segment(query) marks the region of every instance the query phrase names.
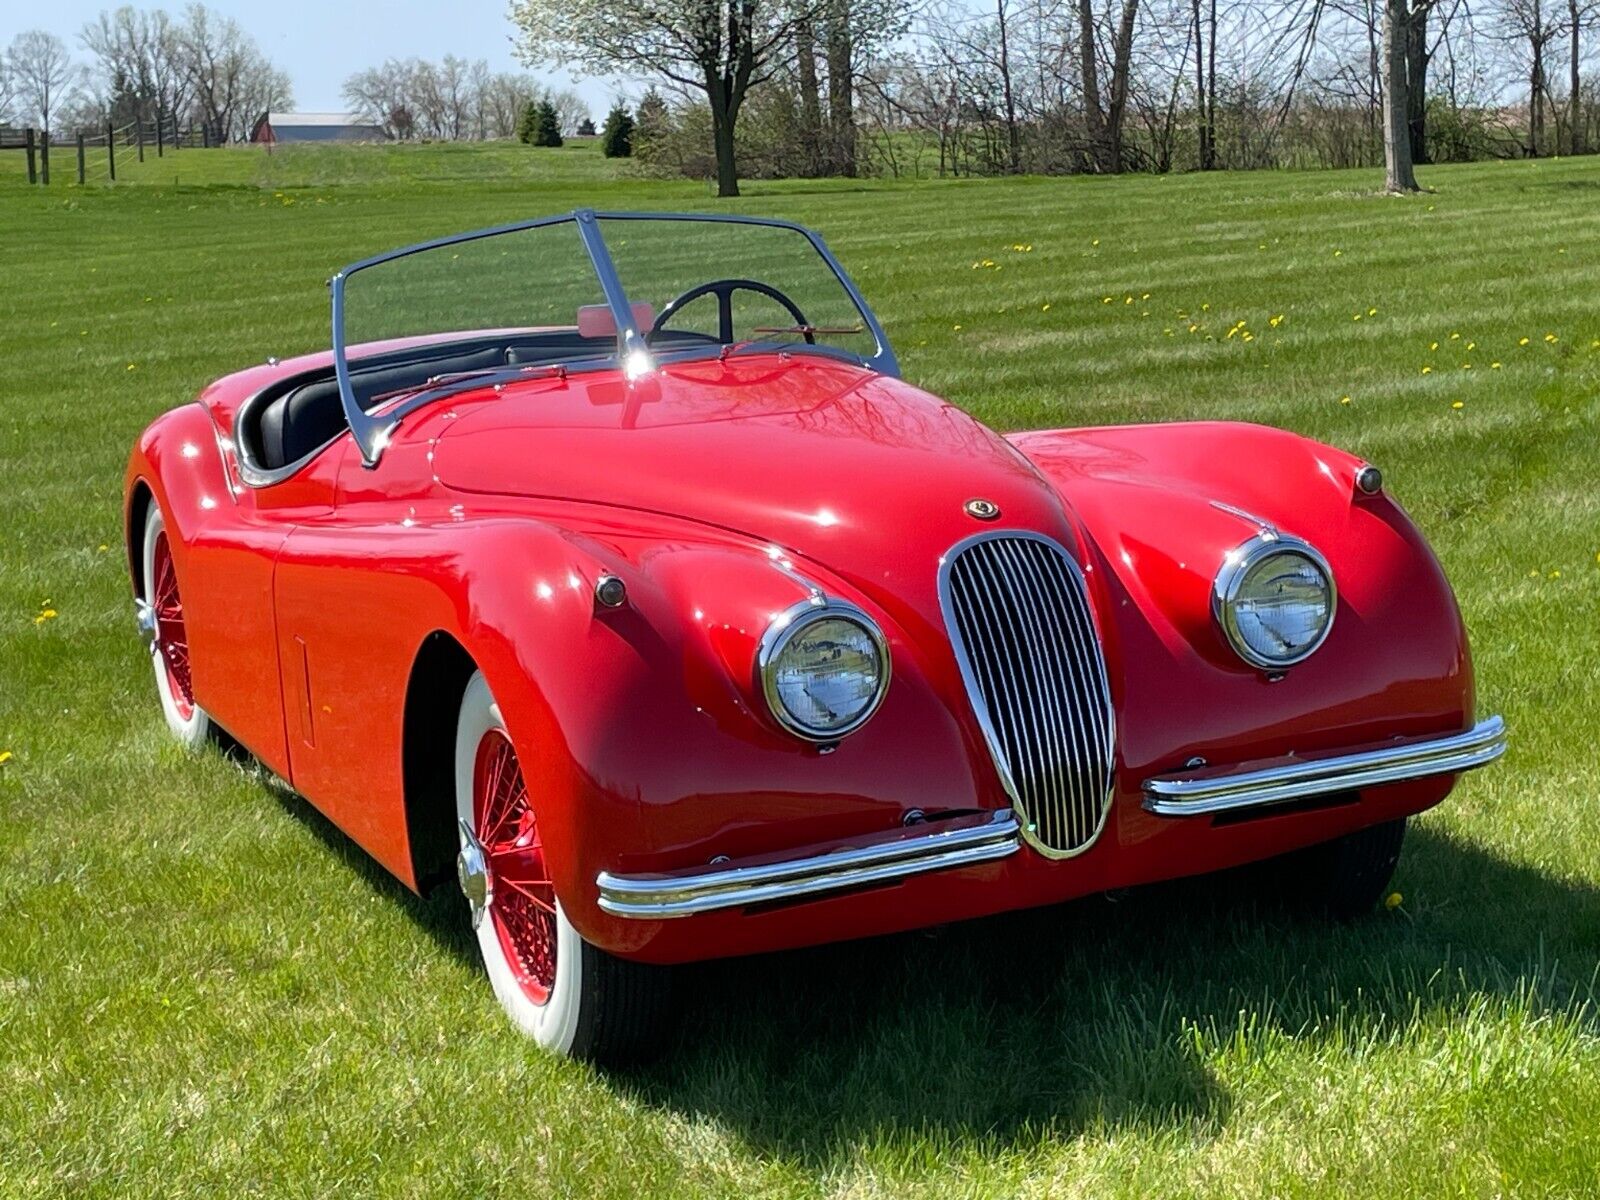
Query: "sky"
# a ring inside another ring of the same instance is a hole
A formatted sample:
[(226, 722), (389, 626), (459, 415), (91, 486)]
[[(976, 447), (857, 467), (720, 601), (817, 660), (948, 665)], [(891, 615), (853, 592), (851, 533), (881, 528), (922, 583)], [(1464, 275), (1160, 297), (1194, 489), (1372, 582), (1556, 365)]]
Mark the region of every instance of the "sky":
[[(419, 57), (436, 60), (449, 53), (471, 60), (485, 58), (493, 70), (524, 70), (512, 53), (506, 0), (276, 0), (271, 4), (241, 0), (204, 0), (210, 8), (237, 21), (254, 38), (268, 57), (291, 76), (296, 111), (344, 111), (341, 88), (347, 76), (389, 58)], [(118, 7), (122, 0), (24, 0), (0, 25), (5, 40), (24, 28), (44, 28), (63, 38), (79, 59), (86, 59), (77, 33), (105, 10)], [(552, 85), (573, 87), (586, 99), (597, 122), (604, 115), (617, 89), (613, 83), (595, 79), (579, 80), (535, 68), (528, 72)], [(165, 8), (177, 17), (188, 0), (136, 0), (135, 8)]]

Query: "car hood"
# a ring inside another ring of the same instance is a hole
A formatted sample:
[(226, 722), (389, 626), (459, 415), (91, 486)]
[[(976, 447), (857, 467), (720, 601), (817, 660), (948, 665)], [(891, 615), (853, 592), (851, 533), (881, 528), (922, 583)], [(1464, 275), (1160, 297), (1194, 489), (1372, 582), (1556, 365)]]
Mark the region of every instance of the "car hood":
[(633, 382), (606, 375), (580, 375), (510, 387), (496, 399), (460, 405), (434, 450), (434, 468), (440, 482), (457, 491), (594, 502), (664, 513), (743, 533), (821, 563), (880, 596), (931, 576), (930, 566), (953, 542), (991, 526), (966, 512), (968, 500), (988, 500), (1000, 510), (995, 525), (1048, 531), (1072, 548), (1074, 527), (1057, 492), (1014, 446), (959, 409), (896, 379), (819, 357), (765, 355), (673, 365)]

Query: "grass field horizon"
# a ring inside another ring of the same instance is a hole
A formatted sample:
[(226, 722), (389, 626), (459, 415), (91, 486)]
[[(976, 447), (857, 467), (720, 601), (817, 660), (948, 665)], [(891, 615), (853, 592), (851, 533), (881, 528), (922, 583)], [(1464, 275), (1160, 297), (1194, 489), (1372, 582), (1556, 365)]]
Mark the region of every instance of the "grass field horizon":
[[(1009, 180), (753, 182), (730, 204), (695, 182), (644, 179), (590, 151), (436, 146), (280, 151), (185, 151), (101, 186), (27, 187), (12, 160), (0, 161), (0, 465), (0, 1196), (274, 1195), (1273, 1196), (1591, 1196), (1600, 1193), (1600, 813), (1600, 159), (1422, 168), (1425, 196), (1380, 197), (1378, 171)], [(134, 627), (120, 544), (122, 466), (139, 429), (222, 373), (328, 344), (325, 278), (350, 260), (415, 240), (580, 206), (744, 211), (798, 219), (820, 230), (880, 315), (908, 377), (1002, 429), (1215, 417), (1280, 425), (1370, 457), (1433, 544), (1457, 591), (1473, 642), (1480, 712), (1506, 715), (1512, 749), (1413, 825), (1395, 883), (1399, 905), (1348, 927), (1296, 920), (1235, 880), (1182, 882), (919, 934), (685, 969), (680, 1040), (655, 1065), (608, 1073), (547, 1057), (511, 1032), (488, 990), (455, 897), (412, 898), (304, 802), (219, 754), (186, 756), (168, 741)]]

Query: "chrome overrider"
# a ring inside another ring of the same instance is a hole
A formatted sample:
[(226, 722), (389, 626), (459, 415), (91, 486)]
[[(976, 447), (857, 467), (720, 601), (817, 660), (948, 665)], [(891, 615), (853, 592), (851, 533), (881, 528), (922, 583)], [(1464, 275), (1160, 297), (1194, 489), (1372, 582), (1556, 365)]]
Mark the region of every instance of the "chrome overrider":
[(1145, 809), (1158, 815), (1183, 817), (1221, 813), (1469, 770), (1492, 763), (1505, 752), (1508, 737), (1502, 718), (1493, 715), (1465, 732), (1443, 737), (1406, 740), (1372, 750), (1295, 761), (1257, 769), (1242, 767), (1190, 771), (1147, 779), (1143, 784)]
[(688, 873), (617, 875), (602, 871), (597, 877), (600, 909), (619, 917), (655, 919), (683, 917), (717, 910), (800, 899), (854, 887), (891, 881), (919, 873), (969, 866), (1006, 857), (1019, 850), (1019, 822), (1009, 809), (891, 832), (857, 840), (850, 845), (799, 858), (750, 864), (732, 862)]

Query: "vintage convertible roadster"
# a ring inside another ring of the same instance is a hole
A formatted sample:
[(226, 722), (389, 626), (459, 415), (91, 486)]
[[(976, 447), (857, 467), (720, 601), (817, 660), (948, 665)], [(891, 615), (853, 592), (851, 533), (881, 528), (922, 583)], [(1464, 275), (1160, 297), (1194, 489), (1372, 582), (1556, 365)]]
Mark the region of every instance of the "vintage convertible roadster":
[(1478, 720), (1463, 621), (1437, 561), (1370, 463), (1284, 431), (1217, 422), (998, 434), (954, 406), (903, 382), (880, 323), (815, 233), (780, 221), (583, 211), (427, 243), (356, 263), (332, 278), (332, 352), (258, 365), (220, 380), (146, 429), (126, 471), (126, 531), (137, 606), (167, 724), (187, 744), (223, 730), (413, 889), (458, 879), (495, 993), (515, 1023), (556, 1052), (615, 1059), (658, 1043), (669, 964), (888, 933), (1295, 854), (1290, 886), (1341, 916), (1371, 908), (1389, 884), (1407, 821), (1505, 749), (1500, 719)]

